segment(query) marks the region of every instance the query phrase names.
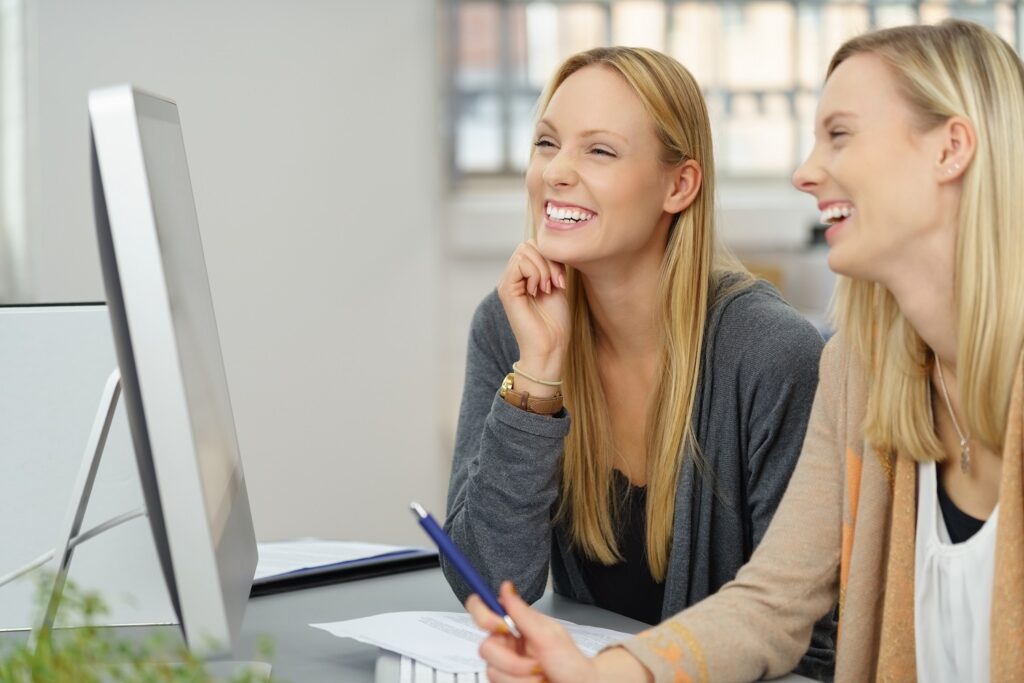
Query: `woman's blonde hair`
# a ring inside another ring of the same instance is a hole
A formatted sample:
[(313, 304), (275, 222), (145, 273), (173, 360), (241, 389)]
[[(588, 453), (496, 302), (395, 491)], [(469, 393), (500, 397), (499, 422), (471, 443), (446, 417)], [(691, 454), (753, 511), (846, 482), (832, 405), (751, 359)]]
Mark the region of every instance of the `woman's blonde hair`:
[[(930, 130), (957, 115), (971, 122), (977, 136), (977, 149), (964, 174), (955, 251), (955, 302), (957, 313), (957, 375), (961, 409), (972, 438), (999, 453), (1004, 436), (1012, 379), (1024, 341), (1024, 95), (1024, 66), (1009, 44), (979, 25), (949, 19), (936, 26), (908, 26), (868, 33), (848, 41), (834, 54), (827, 75), (848, 58), (861, 53), (875, 54), (889, 66), (922, 131)], [(893, 294), (880, 284), (841, 278), (837, 291), (835, 313), (838, 330), (848, 338), (872, 374), (865, 426), (866, 437), (879, 452), (898, 453), (920, 460), (942, 460), (945, 454), (934, 432), (930, 383), (933, 354), (900, 311)]]
[[(692, 204), (674, 218), (660, 272), (661, 325), (663, 338), (662, 365), (650, 402), (646, 428), (647, 467), (646, 548), (652, 575), (660, 581), (665, 578), (672, 536), (677, 479), (685, 453), (701, 464), (691, 418), (700, 371), (706, 315), (720, 277), (731, 272), (744, 274), (727, 287), (730, 291), (752, 280), (740, 264), (716, 241), (714, 226), (714, 170), (711, 129), (704, 98), (693, 76), (677, 61), (661, 53), (643, 48), (612, 47), (594, 49), (571, 56), (556, 72), (539, 101), (538, 116), (542, 116), (556, 89), (575, 72), (592, 65), (612, 69), (622, 76), (638, 96), (650, 117), (663, 148), (662, 161), (671, 167), (692, 159), (702, 168), (702, 186)], [(568, 521), (573, 542), (589, 557), (609, 565), (621, 559), (614, 534), (615, 504), (611, 475), (617, 455), (609, 425), (608, 407), (597, 368), (595, 334), (586, 297), (579, 273), (568, 267), (567, 294), (572, 313), (572, 331), (565, 364), (563, 393), (573, 418), (564, 449), (560, 516)]]

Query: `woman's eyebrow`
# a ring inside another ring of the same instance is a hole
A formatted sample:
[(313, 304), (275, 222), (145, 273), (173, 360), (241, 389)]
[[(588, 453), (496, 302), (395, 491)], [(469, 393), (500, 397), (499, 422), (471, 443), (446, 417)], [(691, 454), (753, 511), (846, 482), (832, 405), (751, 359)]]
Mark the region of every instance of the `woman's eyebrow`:
[(855, 113), (847, 111), (837, 111), (829, 114), (822, 122), (822, 128), (828, 128), (836, 119), (845, 118), (858, 118)]
[(544, 127), (551, 129), (551, 131), (557, 133), (557, 128), (548, 120), (542, 117), (537, 124), (537, 128)]
[(587, 138), (602, 135), (609, 135), (618, 138), (624, 142), (628, 142), (628, 139), (620, 134), (606, 129), (591, 129), (582, 132), (579, 137)]
[[(624, 136), (611, 130), (603, 129), (588, 129), (580, 133), (578, 137), (587, 138), (602, 135), (609, 135), (618, 138), (628, 144), (628, 139)], [(537, 124), (537, 129), (545, 127), (557, 134), (558, 130), (548, 119), (540, 119)]]

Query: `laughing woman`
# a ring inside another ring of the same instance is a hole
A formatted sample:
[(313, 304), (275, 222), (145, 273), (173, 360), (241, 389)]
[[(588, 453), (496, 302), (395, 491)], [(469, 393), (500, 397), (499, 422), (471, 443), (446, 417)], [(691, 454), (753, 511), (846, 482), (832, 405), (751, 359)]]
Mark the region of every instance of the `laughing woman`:
[[(718, 594), (592, 660), (582, 657), (557, 624), (533, 611), (503, 587), (502, 601), (528, 639), (525, 655), (515, 652), (501, 635), (489, 637), (482, 648), (494, 683), (537, 681), (535, 666), (552, 683), (603, 681), (746, 681), (783, 674), (795, 665), (806, 648), (814, 622), (840, 600), (836, 681), (1018, 681), (1024, 671), (1024, 471), (1022, 460), (1024, 416), (1024, 226), (1024, 64), (1006, 43), (979, 25), (947, 20), (938, 26), (903, 27), (867, 34), (844, 44), (831, 61), (818, 110), (814, 151), (793, 178), (797, 188), (813, 195), (829, 222), (829, 266), (845, 276), (838, 291), (838, 333), (822, 354), (820, 384), (800, 462), (771, 527), (750, 562)], [(494, 626), (494, 616), (474, 596), (467, 605), (484, 628)]]
[[(561, 66), (543, 96), (526, 180), (533, 238), (517, 247), (495, 292), (478, 307), (470, 335), (467, 368), (448, 502), (446, 529), (493, 586), (510, 578), (531, 603), (543, 594), (550, 570), (555, 592), (653, 624), (708, 596), (732, 579), (760, 542), (795, 466), (813, 400), (822, 341), (817, 332), (766, 283), (756, 281), (717, 243), (714, 232), (714, 177), (710, 125), (701, 92), (690, 74), (672, 58), (650, 50), (611, 47), (578, 54)], [(825, 677), (833, 666), (833, 622), (825, 618), (803, 664), (803, 671)], [(445, 575), (462, 600), (469, 592), (451, 566), (444, 562)]]

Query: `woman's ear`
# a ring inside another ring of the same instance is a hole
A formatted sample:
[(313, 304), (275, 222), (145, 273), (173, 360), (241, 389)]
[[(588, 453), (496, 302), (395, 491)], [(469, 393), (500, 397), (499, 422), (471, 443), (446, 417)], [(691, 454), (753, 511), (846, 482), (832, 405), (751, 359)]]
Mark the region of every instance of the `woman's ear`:
[(941, 146), (935, 168), (937, 178), (940, 183), (956, 180), (961, 177), (972, 160), (976, 150), (976, 135), (973, 127), (967, 119), (957, 116), (953, 116), (939, 130)]
[(677, 214), (683, 211), (691, 205), (699, 192), (702, 182), (702, 171), (698, 163), (694, 160), (690, 159), (672, 168), (670, 178), (671, 184), (663, 206), (664, 211), (671, 214)]

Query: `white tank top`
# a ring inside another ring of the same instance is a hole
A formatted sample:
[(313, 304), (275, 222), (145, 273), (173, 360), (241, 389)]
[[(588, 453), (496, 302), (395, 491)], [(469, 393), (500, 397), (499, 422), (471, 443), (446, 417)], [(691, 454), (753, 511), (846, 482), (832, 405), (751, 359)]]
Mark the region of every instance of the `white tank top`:
[(918, 680), (927, 683), (957, 683), (965, 681), (988, 683), (990, 676), (990, 618), (998, 505), (980, 530), (964, 542), (952, 544), (939, 504), (937, 488), (937, 469), (934, 462), (918, 463), (918, 501), (915, 558), (915, 637)]

